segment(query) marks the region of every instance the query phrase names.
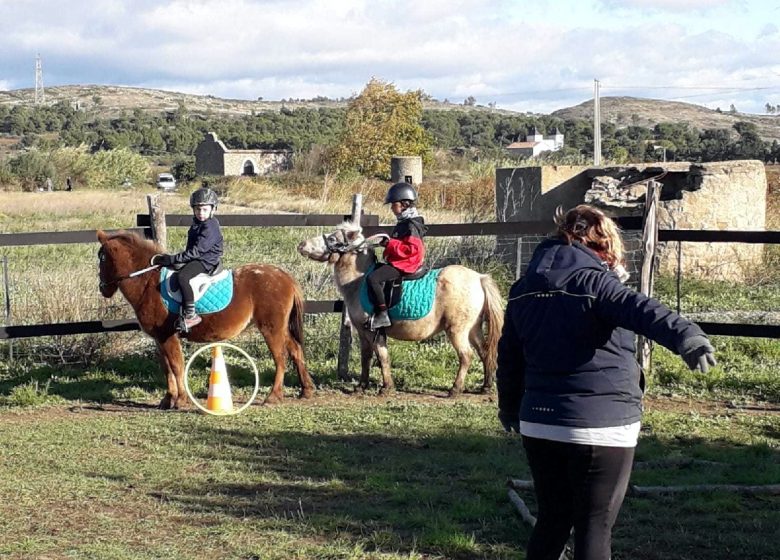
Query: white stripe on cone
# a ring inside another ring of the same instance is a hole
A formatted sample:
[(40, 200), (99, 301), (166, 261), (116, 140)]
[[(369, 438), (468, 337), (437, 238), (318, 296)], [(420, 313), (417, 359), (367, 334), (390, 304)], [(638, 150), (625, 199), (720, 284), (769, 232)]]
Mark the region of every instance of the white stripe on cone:
[(216, 346), (212, 348), (212, 363), (210, 375), (208, 395), (206, 408), (210, 411), (217, 412), (233, 412), (233, 407), (232, 396), (227, 374), (224, 358), (221, 347)]

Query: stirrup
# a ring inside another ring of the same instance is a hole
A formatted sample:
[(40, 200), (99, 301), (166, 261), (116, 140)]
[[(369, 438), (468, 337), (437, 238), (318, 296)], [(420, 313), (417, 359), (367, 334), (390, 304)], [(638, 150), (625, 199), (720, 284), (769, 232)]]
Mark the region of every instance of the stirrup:
[(194, 314), (190, 316), (180, 316), (177, 322), (177, 328), (179, 331), (184, 333), (189, 332), (190, 329), (195, 326), (202, 322), (202, 318), (199, 314)]
[(390, 327), (392, 323), (389, 319), (389, 317), (385, 311), (384, 316), (386, 320), (377, 323), (377, 316), (381, 314), (377, 313), (370, 316), (366, 323), (366, 327), (371, 331), (376, 331), (383, 328)]

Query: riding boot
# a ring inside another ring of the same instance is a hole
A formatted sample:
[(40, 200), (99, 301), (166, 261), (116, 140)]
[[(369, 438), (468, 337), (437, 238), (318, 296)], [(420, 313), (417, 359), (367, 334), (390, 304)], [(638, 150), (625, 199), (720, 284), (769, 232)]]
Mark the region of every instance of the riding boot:
[(389, 317), (387, 309), (381, 309), (376, 312), (370, 319), (370, 328), (372, 331), (377, 329), (391, 326), (391, 321)]
[(190, 303), (182, 305), (181, 315), (179, 321), (179, 330), (183, 332), (188, 332), (193, 327), (200, 323), (202, 319), (195, 311), (195, 305)]

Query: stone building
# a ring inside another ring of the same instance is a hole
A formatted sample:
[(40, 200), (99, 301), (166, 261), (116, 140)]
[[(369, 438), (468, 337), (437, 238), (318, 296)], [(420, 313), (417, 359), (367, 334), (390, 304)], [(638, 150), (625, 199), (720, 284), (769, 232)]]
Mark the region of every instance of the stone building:
[(535, 157), (544, 152), (549, 151), (556, 151), (563, 147), (564, 143), (564, 136), (556, 127), (554, 136), (545, 138), (535, 127), (533, 135), (526, 135), (526, 140), (523, 142), (516, 142), (509, 144), (506, 148), (510, 155), (521, 157)]
[[(722, 230), (764, 230), (766, 223), (767, 185), (764, 163), (750, 160), (695, 164), (685, 163), (641, 164), (633, 166), (590, 168), (579, 166), (555, 166), (496, 169), (496, 208), (498, 221), (550, 221), (550, 230), (555, 229), (551, 219), (557, 205), (567, 209), (584, 202), (601, 208), (611, 216), (639, 216), (643, 214), (647, 180), (654, 177), (662, 186), (658, 225), (662, 229)], [(743, 280), (756, 266), (762, 266), (764, 246), (760, 244), (692, 242), (681, 243), (679, 255), (676, 241), (658, 246), (660, 272), (675, 273), (679, 261), (683, 274), (714, 279)], [(514, 259), (516, 239), (498, 238), (499, 251), (510, 259)]]
[(196, 172), (203, 175), (246, 176), (267, 175), (289, 169), (292, 163), (292, 152), (288, 150), (256, 150), (228, 149), (215, 132), (209, 132), (195, 150)]

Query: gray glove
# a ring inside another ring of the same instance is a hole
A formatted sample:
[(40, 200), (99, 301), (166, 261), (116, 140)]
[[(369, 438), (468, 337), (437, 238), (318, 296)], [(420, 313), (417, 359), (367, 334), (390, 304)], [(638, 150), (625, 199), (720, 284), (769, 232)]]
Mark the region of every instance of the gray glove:
[(498, 417), (505, 431), (510, 433), (514, 430), (516, 433), (520, 433), (520, 427), (519, 414), (515, 413), (514, 414), (499, 410)]
[(717, 364), (714, 354), (715, 350), (706, 336), (702, 335), (694, 335), (683, 340), (678, 349), (679, 354), (691, 370), (699, 369), (703, 373), (707, 373), (711, 367)]

